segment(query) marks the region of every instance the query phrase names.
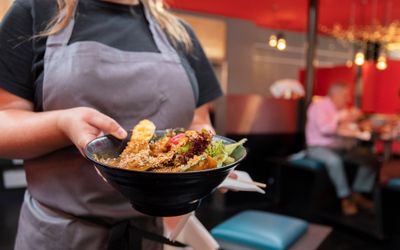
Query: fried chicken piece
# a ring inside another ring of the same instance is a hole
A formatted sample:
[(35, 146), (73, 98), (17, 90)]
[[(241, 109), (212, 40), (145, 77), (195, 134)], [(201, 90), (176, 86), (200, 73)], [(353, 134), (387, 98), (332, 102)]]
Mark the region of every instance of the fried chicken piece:
[(142, 150), (148, 149), (150, 145), (148, 145), (150, 140), (153, 136), (155, 132), (156, 127), (155, 126), (151, 121), (147, 120), (142, 120), (134, 127), (132, 131), (132, 135), (129, 142), (127, 146), (122, 153), (121, 152), (120, 158), (125, 158), (127, 154), (137, 153)]

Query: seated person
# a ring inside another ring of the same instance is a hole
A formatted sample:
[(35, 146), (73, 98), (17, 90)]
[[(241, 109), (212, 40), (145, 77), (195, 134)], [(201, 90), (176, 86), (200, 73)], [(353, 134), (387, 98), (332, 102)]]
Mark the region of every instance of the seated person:
[[(347, 84), (341, 83), (335, 83), (329, 87), (328, 95), (313, 103), (308, 107), (306, 130), (307, 153), (310, 158), (323, 162), (325, 166), (329, 176), (335, 187), (337, 195), (341, 200), (342, 214), (351, 215), (358, 213), (358, 206), (369, 209), (373, 207), (372, 202), (363, 197), (360, 193), (367, 193), (372, 191), (375, 181), (375, 174), (374, 167), (378, 164), (375, 158), (370, 152), (356, 152), (345, 146), (345, 140), (337, 136), (340, 128), (346, 126), (360, 117), (361, 113), (355, 109), (348, 109), (347, 107), (350, 100), (350, 90)], [(343, 163), (344, 159), (355, 162), (359, 166), (352, 188), (349, 187)]]

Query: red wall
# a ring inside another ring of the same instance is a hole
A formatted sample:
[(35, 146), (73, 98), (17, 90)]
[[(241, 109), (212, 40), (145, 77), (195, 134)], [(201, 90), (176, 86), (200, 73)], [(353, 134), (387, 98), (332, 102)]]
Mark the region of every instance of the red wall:
[(372, 63), (367, 64), (363, 66), (363, 89), (364, 93), (363, 104), (363, 110), (369, 112), (389, 114), (398, 113), (400, 112), (400, 98), (399, 94), (400, 86), (400, 62), (396, 61), (388, 60), (388, 69), (381, 71), (376, 69), (375, 65)]
[[(336, 82), (341, 82), (349, 84), (351, 88), (351, 92), (354, 93), (355, 80), (356, 74), (355, 76), (355, 71), (353, 68), (349, 68), (345, 66), (335, 66), (337, 67), (324, 68), (320, 68), (316, 69), (315, 76), (315, 80), (313, 92), (313, 95), (326, 96), (330, 85)], [(301, 69), (300, 74), (300, 82), (304, 83), (305, 75), (305, 71)], [(353, 99), (354, 101), (354, 94)]]

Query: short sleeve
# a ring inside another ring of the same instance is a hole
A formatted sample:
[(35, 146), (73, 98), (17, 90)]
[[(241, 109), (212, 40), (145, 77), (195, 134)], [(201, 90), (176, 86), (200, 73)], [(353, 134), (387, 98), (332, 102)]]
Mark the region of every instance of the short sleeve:
[(183, 22), (183, 24), (187, 30), (192, 40), (193, 46), (192, 50), (188, 56), (188, 60), (190, 65), (194, 71), (198, 82), (199, 92), (199, 96), (197, 106), (200, 106), (204, 104), (214, 100), (219, 97), (223, 95), (219, 82), (216, 76), (213, 68), (211, 64), (206, 56), (204, 51), (199, 41), (191, 27), (187, 24)]
[(0, 24), (0, 87), (18, 96), (33, 102), (34, 92), (32, 77), (32, 68), (33, 58), (32, 37), (33, 33), (32, 28), (32, 18), (30, 10), (30, 1), (24, 0), (16, 0), (11, 7)]

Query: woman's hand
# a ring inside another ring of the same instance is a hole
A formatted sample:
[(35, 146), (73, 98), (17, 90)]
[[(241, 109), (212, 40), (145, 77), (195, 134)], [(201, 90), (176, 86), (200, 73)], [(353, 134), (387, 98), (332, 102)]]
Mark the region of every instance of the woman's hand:
[(192, 122), (191, 126), (190, 124), (190, 129), (199, 131), (203, 129), (205, 129), (212, 132), (214, 135), (215, 133), (215, 131), (211, 123), (209, 112), (210, 109), (209, 104), (206, 104), (196, 109), (194, 115)]
[(76, 108), (65, 110), (60, 113), (57, 121), (57, 125), (61, 131), (65, 134), (80, 151), (83, 155), (83, 150), (88, 143), (99, 136), (103, 133), (112, 135), (119, 139), (124, 139), (127, 135), (127, 133), (116, 121), (109, 117), (92, 108), (80, 107), (81, 108)]
[[(228, 176), (227, 178), (231, 178), (235, 180), (238, 179), (238, 175), (233, 171), (231, 171)], [(222, 193), (225, 193), (229, 191), (227, 188), (221, 188), (218, 190)]]

